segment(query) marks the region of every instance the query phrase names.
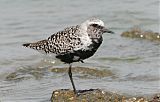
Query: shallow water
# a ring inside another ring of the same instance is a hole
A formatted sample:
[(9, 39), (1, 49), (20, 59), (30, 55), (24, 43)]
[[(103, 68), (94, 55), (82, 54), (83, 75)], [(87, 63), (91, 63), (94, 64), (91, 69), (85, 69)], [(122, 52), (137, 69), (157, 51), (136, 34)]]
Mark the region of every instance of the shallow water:
[[(91, 78), (82, 79), (75, 73), (74, 78), (77, 89), (82, 89), (99, 88), (114, 92), (132, 95), (149, 95), (160, 92), (160, 44), (158, 43), (145, 40), (123, 38), (119, 35), (124, 31), (125, 31), (134, 26), (138, 26), (146, 30), (151, 30), (155, 32), (159, 32), (159, 17), (158, 12), (159, 0), (142, 0), (138, 1), (132, 0), (94, 0), (92, 2), (88, 0), (71, 1), (59, 0), (50, 1), (46, 0), (1, 0), (0, 3), (0, 70), (0, 100), (3, 102), (13, 101), (11, 102), (44, 102), (49, 101), (52, 91), (58, 89), (72, 88), (67, 73), (56, 74), (51, 72), (49, 69), (53, 67), (64, 67), (68, 66), (52, 58), (52, 59), (30, 49), (23, 48), (21, 45), (26, 42), (30, 42), (40, 40), (48, 37), (55, 32), (61, 30), (65, 27), (78, 24), (91, 17), (97, 17), (103, 20), (107, 26), (116, 33), (115, 35), (104, 34), (104, 40), (102, 45), (94, 56), (86, 60), (85, 63), (75, 63), (74, 66), (81, 66), (100, 69), (106, 69), (112, 71), (114, 74), (114, 78), (113, 76), (101, 78)], [(31, 69), (41, 68), (40, 77), (33, 77), (30, 72), (24, 75), (22, 73), (18, 76), (24, 77), (24, 79), (18, 81), (12, 80), (6, 80), (7, 75), (20, 69)]]

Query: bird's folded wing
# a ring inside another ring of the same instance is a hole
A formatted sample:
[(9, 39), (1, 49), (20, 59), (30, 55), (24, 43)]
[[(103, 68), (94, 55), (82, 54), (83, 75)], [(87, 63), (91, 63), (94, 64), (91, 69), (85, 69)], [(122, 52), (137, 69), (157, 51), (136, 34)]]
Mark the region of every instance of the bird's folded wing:
[(80, 39), (77, 34), (78, 33), (77, 30), (77, 26), (71, 26), (73, 27), (69, 27), (62, 31), (60, 31), (50, 36), (48, 39), (39, 41), (34, 43), (29, 43), (23, 44), (23, 46), (31, 48), (36, 50), (40, 52), (48, 54), (49, 53), (59, 54), (72, 53), (74, 49), (78, 47), (81, 44)]

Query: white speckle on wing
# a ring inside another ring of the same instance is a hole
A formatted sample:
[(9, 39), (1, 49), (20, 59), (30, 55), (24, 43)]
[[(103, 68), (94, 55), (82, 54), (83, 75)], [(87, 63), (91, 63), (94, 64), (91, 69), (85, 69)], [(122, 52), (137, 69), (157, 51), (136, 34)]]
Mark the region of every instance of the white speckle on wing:
[(140, 36), (141, 38), (144, 37), (142, 34)]

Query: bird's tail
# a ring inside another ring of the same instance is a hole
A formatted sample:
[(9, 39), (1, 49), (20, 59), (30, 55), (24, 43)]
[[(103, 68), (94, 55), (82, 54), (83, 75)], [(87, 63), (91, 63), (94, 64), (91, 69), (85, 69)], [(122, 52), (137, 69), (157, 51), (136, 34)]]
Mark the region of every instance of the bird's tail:
[(25, 47), (29, 47), (31, 43), (26, 43), (22, 45)]
[(49, 53), (48, 48), (48, 41), (46, 40), (42, 40), (34, 43), (27, 43), (23, 44), (23, 46), (29, 48), (39, 51), (43, 53), (43, 52), (48, 53)]

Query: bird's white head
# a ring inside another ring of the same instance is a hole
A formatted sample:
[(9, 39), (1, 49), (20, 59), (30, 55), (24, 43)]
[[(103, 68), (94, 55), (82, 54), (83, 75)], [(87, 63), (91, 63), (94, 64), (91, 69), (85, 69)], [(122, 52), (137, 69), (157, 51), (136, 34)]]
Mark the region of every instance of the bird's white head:
[(92, 18), (88, 20), (87, 20), (81, 24), (81, 28), (85, 31), (87, 31), (88, 27), (90, 26), (97, 27), (103, 30), (102, 31), (104, 34), (104, 32), (111, 33), (115, 33), (109, 30), (104, 26), (104, 22), (101, 20), (96, 18)]
[(96, 24), (100, 26), (104, 27), (104, 22), (102, 20), (94, 18), (87, 20), (87, 24), (89, 25)]
[(104, 27), (104, 22), (101, 20), (96, 18), (92, 18), (88, 20), (87, 20), (81, 24), (81, 27), (86, 30), (87, 30), (87, 27), (93, 24), (96, 24), (100, 26)]

